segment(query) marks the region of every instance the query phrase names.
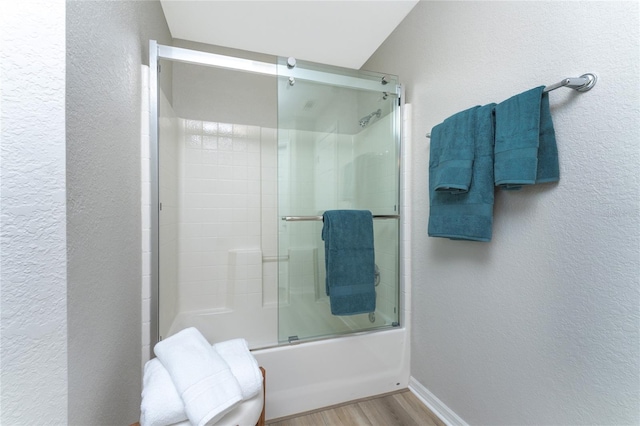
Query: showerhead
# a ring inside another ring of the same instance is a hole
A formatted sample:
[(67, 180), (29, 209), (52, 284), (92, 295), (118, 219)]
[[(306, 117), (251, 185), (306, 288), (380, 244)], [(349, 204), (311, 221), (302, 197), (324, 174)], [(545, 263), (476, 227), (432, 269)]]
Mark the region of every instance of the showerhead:
[(380, 118), (382, 112), (380, 108), (378, 110), (360, 119), (359, 124), (362, 128), (366, 127), (369, 123), (373, 117)]

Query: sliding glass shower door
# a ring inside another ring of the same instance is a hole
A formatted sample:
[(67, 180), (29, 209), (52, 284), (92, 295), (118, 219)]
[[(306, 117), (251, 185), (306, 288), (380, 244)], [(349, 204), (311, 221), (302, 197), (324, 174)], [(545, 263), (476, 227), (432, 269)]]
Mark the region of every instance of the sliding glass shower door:
[[(400, 90), (396, 77), (274, 58), (272, 62), (261, 62), (152, 43), (150, 51), (151, 81), (151, 149), (150, 286), (151, 348), (155, 342), (188, 327), (196, 327), (212, 342), (243, 337), (253, 350), (298, 340), (307, 340), (399, 325), (398, 282)], [(374, 214), (375, 274), (376, 309), (361, 315), (332, 316), (325, 288), (325, 260), (321, 215), (331, 209), (368, 209)]]
[[(399, 103), (397, 78), (393, 76), (321, 66), (298, 61), (293, 68), (280, 58), (278, 82), (277, 182), (278, 190), (277, 222), (278, 226), (278, 340), (283, 342), (337, 335), (398, 325), (399, 311), (398, 300), (399, 170)], [(321, 237), (323, 212), (336, 209), (370, 210), (374, 216), (375, 273), (376, 309), (369, 314), (332, 316), (325, 288), (325, 261), (324, 244)]]

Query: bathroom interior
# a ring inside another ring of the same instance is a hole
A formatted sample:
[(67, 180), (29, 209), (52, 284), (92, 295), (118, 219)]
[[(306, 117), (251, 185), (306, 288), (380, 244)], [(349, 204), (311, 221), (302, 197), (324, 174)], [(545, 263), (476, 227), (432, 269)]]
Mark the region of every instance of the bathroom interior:
[[(3, 228), (2, 291), (2, 378), (0, 423), (33, 424), (44, 418), (54, 424), (131, 424), (139, 419), (143, 369), (156, 343), (188, 327), (197, 327), (211, 343), (242, 336), (266, 374), (266, 421), (407, 388), (447, 424), (640, 424), (640, 161), (640, 8), (637, 2), (313, 1), (288, 2), (88, 1), (36, 0), (2, 7), (3, 67)], [(496, 191), (491, 243), (429, 238), (429, 137), (433, 127), (461, 109), (505, 100), (518, 93), (587, 73), (597, 74), (598, 84), (584, 94), (563, 87), (548, 94), (558, 146), (560, 180), (514, 191)], [(322, 213), (336, 209), (372, 211), (376, 269), (374, 313), (332, 316), (326, 291)], [(207, 27), (218, 39), (197, 38), (197, 27)]]

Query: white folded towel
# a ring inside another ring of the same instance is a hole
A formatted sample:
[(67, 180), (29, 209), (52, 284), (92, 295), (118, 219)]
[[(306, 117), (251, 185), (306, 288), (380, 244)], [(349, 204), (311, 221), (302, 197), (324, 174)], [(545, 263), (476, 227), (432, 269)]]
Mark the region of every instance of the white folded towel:
[(262, 390), (263, 377), (255, 358), (248, 349), (248, 345), (245, 339), (239, 338), (214, 344), (213, 347), (228, 364), (234, 376), (238, 380), (242, 393), (242, 399), (246, 400), (254, 396)]
[(238, 383), (224, 359), (218, 354), (197, 329), (192, 327), (183, 330), (158, 343), (154, 348), (154, 352), (168, 372), (177, 390), (183, 401), (188, 419), (195, 425), (202, 426), (208, 422), (213, 424), (223, 416), (242, 400), (242, 392)]
[(187, 416), (184, 409), (184, 404), (174, 385), (168, 372), (156, 357), (146, 363), (144, 369), (140, 424), (143, 426), (165, 426), (187, 420)]

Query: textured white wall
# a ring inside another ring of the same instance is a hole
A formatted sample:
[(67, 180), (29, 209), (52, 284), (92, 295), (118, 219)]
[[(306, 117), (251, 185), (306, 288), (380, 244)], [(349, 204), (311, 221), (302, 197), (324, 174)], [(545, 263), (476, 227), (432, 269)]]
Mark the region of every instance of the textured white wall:
[(65, 159), (65, 52), (64, 1), (41, 0), (26, 2), (1, 2), (0, 7), (0, 20), (2, 51), (0, 62), (2, 111), (1, 116), (1, 262), (1, 375), (0, 424), (37, 424), (43, 421), (53, 424), (65, 424), (67, 420), (66, 236)]
[[(639, 298), (640, 214), (639, 210), (640, 118), (639, 8), (636, 2), (421, 2), (365, 65), (365, 69), (382, 70), (400, 75), (413, 108), (412, 277), (412, 376), (469, 424), (639, 424)], [(600, 81), (592, 91), (581, 94), (561, 88), (550, 95), (560, 154), (561, 176), (560, 184), (542, 185), (517, 192), (496, 194), (493, 242), (476, 243), (426, 237), (428, 210), (427, 177), (428, 141), (423, 135), (449, 115), (474, 105), (500, 101), (535, 86), (554, 83), (567, 76), (576, 76), (588, 72), (597, 72)]]
[[(139, 416), (141, 373), (141, 291), (142, 263), (140, 239), (141, 231), (140, 153), (141, 64), (148, 63), (148, 39), (157, 39), (159, 43), (170, 44), (171, 40), (159, 1), (70, 1), (66, 3), (67, 55), (67, 186), (68, 300), (69, 424), (132, 424)], [(162, 83), (170, 82), (170, 67), (163, 69)]]

